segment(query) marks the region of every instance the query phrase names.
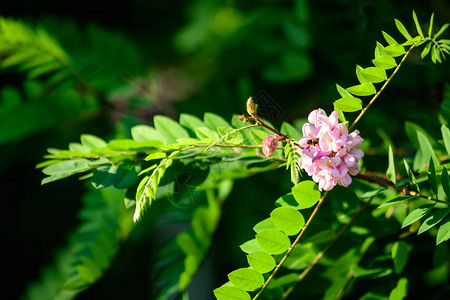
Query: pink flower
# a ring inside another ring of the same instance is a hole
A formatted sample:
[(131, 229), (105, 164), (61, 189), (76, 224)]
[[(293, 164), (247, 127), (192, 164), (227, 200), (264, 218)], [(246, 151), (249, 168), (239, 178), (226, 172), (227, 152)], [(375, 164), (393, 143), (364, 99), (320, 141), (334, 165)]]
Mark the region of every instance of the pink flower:
[[(338, 114), (335, 110), (328, 117), (323, 109), (316, 109), (309, 114), (308, 119), (309, 123), (304, 124), (302, 129), (303, 133), (303, 137), (299, 140), (300, 152), (302, 155), (299, 162), (301, 168), (305, 170), (319, 186), (319, 190), (330, 190), (337, 184), (346, 187), (352, 182), (351, 176), (355, 176), (361, 169), (357, 162), (364, 156), (363, 151), (357, 148), (362, 144), (363, 140), (359, 135), (359, 131), (356, 130), (349, 134), (346, 125), (338, 122)], [(263, 152), (264, 150), (264, 141), (263, 143)]]
[(280, 141), (284, 138), (278, 135), (274, 135), (272, 136), (267, 136), (262, 142), (262, 150), (265, 156), (268, 157), (272, 156), (274, 153), (279, 142)]

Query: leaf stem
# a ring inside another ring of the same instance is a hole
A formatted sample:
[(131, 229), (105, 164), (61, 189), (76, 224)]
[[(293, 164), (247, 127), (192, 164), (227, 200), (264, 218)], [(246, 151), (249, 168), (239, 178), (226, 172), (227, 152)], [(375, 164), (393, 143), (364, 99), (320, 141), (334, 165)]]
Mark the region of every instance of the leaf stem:
[(315, 208), (306, 223), (303, 227), (301, 231), (298, 235), (281, 260), (274, 269), (269, 277), (265, 282), (258, 292), (253, 298), (252, 300), (256, 300), (267, 286), (281, 267), (285, 261), (297, 244), (312, 221), (316, 215), (323, 202), (323, 201), (328, 193), (328, 191), (326, 191), (318, 201), (318, 202)]
[(293, 291), (296, 286), (311, 270), (332, 246), (336, 241), (350, 226), (357, 218), (363, 210), (367, 208), (375, 197), (374, 195), (369, 201), (362, 205), (352, 218), (334, 237), (326, 246), (323, 250), (316, 255), (310, 265), (299, 275), (297, 279), (282, 296), (281, 300), (285, 299)]
[(349, 130), (350, 132), (359, 121), (368, 109), (376, 100), (380, 95), (382, 92), (390, 82), (410, 53), (417, 43), (422, 42), (423, 38), (419, 41), (418, 41), (411, 45), (411, 46), (405, 54), (393, 72), (380, 89), (373, 97), (370, 101), (357, 117), (351, 126), (350, 126)]

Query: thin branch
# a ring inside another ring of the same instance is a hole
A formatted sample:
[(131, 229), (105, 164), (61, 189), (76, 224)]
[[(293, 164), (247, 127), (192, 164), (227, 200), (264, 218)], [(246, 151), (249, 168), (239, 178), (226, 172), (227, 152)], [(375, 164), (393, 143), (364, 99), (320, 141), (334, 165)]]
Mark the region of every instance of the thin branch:
[(328, 191), (326, 191), (318, 201), (318, 202), (315, 208), (306, 223), (297, 237), (289, 248), (286, 253), (281, 260), (274, 269), (269, 277), (265, 282), (258, 292), (253, 298), (252, 300), (256, 300), (267, 286), (281, 267), (285, 261), (297, 244), (312, 221), (316, 215), (323, 202), (323, 201), (328, 193)]
[(361, 112), (357, 117), (351, 126), (350, 126), (349, 130), (350, 132), (359, 121), (368, 109), (376, 100), (380, 95), (382, 92), (390, 82), (391, 80), (397, 72), (411, 51), (416, 45), (418, 43), (423, 40), (422, 38), (422, 40), (415, 42), (404, 55), (402, 59), (394, 70), (393, 72), (380, 89), (374, 96), (367, 105)]
[(373, 197), (363, 205), (359, 209), (352, 218), (334, 237), (326, 246), (322, 251), (317, 254), (308, 267), (304, 269), (302, 273), (297, 278), (296, 282), (291, 285), (288, 290), (286, 290), (281, 299), (285, 299), (293, 291), (296, 286), (311, 270), (319, 261), (324, 255), (332, 246), (336, 241), (350, 226), (357, 218), (363, 210), (367, 208), (375, 197)]
[(361, 180), (379, 185), (380, 186), (396, 190), (404, 194), (405, 195), (413, 196), (414, 197), (418, 197), (432, 201), (445, 204), (450, 206), (450, 202), (448, 202), (429, 196), (423, 195), (414, 191), (411, 191), (405, 188), (400, 188), (396, 186), (396, 185), (389, 181), (383, 180), (379, 178), (373, 177), (368, 176), (363, 174), (359, 174), (355, 176), (355, 177)]

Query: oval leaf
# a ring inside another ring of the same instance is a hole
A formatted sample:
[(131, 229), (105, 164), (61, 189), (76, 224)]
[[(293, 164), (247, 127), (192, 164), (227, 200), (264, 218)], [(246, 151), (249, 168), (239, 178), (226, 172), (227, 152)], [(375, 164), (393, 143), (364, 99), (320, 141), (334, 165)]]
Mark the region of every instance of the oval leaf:
[(353, 97), (347, 97), (336, 100), (333, 104), (334, 104), (334, 108), (340, 110), (344, 112), (353, 112), (358, 111), (362, 109), (362, 102), (360, 99)]
[(376, 90), (373, 84), (369, 83), (361, 83), (363, 84), (353, 86), (348, 88), (347, 87), (347, 91), (354, 95), (359, 96), (368, 96), (372, 95), (376, 93)]
[(260, 247), (265, 251), (271, 254), (275, 255), (284, 253), (291, 245), (290, 241), (287, 235), (280, 231), (276, 229), (267, 229), (260, 232), (256, 235), (256, 239)]
[(213, 291), (215, 296), (218, 300), (251, 300), (250, 295), (246, 292), (242, 290), (232, 286), (221, 286)]
[(248, 268), (240, 268), (227, 275), (231, 283), (238, 288), (247, 291), (253, 291), (259, 288), (263, 285), (264, 281), (264, 277), (258, 272), (252, 269)]
[(286, 207), (279, 207), (272, 211), (271, 215), (271, 219), (276, 228), (282, 231), (288, 235), (288, 236), (297, 234), (301, 230), (305, 223), (304, 217), (299, 211), (292, 208)]
[(316, 183), (310, 180), (302, 181), (292, 188), (292, 193), (295, 199), (302, 208), (303, 209), (309, 208), (316, 204), (320, 198), (321, 194), (317, 187)]
[(361, 71), (361, 75), (367, 80), (372, 83), (379, 83), (385, 81), (387, 78), (385, 70), (377, 67), (369, 67), (367, 68), (366, 68)]
[(275, 268), (276, 264), (275, 259), (269, 254), (265, 252), (259, 251), (257, 251), (252, 253), (247, 256), (247, 260), (250, 266), (257, 271), (263, 274), (269, 272)]

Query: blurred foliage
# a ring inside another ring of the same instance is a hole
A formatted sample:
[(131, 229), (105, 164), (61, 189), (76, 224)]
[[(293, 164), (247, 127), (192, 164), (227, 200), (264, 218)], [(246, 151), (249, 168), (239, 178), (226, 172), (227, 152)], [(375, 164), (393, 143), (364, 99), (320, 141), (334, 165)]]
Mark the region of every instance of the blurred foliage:
[[(64, 148), (85, 132), (106, 138), (131, 138), (131, 128), (138, 124), (152, 124), (154, 115), (163, 114), (176, 119), (181, 112), (201, 117), (204, 112), (215, 112), (229, 121), (234, 114), (244, 113), (245, 99), (252, 95), (257, 102), (267, 98), (278, 106), (281, 113), (269, 120), (278, 127), (284, 121), (295, 124), (298, 130), (310, 110), (319, 107), (331, 112), (333, 101), (340, 98), (334, 85), (349, 86), (357, 84), (354, 74), (356, 64), (369, 63), (377, 40), (382, 40), (382, 31), (395, 32), (394, 18), (402, 20), (409, 30), (415, 29), (413, 22), (407, 22), (413, 9), (423, 21), (434, 11), (436, 25), (450, 21), (450, 6), (446, 0), (400, 2), (391, 0), (367, 1), (330, 0), (325, 3), (318, 1), (205, 1), (131, 1), (124, 3), (81, 1), (62, 4), (54, 1), (17, 0), (2, 4), (2, 15), (6, 21), (15, 21), (30, 28), (22, 37), (40, 53), (23, 54), (22, 59), (5, 63), (16, 51), (0, 36), (0, 58), (3, 63), (0, 73), (0, 169), (2, 186), (8, 192), (5, 223), (8, 229), (6, 243), (8, 273), (12, 275), (15, 296), (25, 295), (29, 283), (43, 277), (60, 284), (61, 278), (53, 278), (54, 270), (42, 266), (52, 264), (64, 275), (71, 272), (65, 257), (81, 223), (77, 216), (85, 199), (95, 198), (99, 209), (110, 209), (112, 214), (121, 214), (120, 209), (72, 178), (41, 188), (42, 174), (34, 168), (49, 147)], [(412, 160), (418, 147), (408, 137), (408, 128), (423, 128), (438, 145), (442, 139), (440, 125), (436, 120), (439, 110), (441, 120), (448, 120), (450, 70), (447, 65), (436, 65), (420, 59), (420, 52), (414, 52), (391, 83), (389, 88), (358, 126), (365, 139), (364, 167), (384, 174), (389, 145)], [(222, 216), (207, 260), (187, 290), (193, 299), (210, 299), (211, 291), (225, 281), (227, 273), (245, 264), (245, 259), (237, 246), (252, 238), (251, 228), (266, 217), (273, 208), (273, 201), (291, 189), (289, 174), (278, 169), (270, 174), (260, 174), (244, 181), (236, 181), (221, 210)], [(79, 295), (78, 299), (135, 297), (150, 298), (161, 288), (153, 283), (158, 270), (153, 263), (163, 242), (182, 231), (176, 226), (169, 230), (149, 215), (122, 238), (112, 265), (105, 269), (101, 279)], [(346, 252), (347, 243), (359, 244), (358, 232), (351, 232), (327, 254), (329, 260), (315, 269), (296, 289), (303, 296), (315, 297), (324, 291), (323, 285), (333, 288), (326, 292), (330, 297), (346, 283), (333, 276), (334, 269), (326, 271), (326, 264), (351, 264), (368, 269), (390, 267), (391, 257), (375, 257), (380, 251), (389, 256), (394, 239), (385, 234), (393, 226), (398, 230), (401, 224), (392, 219), (366, 224), (376, 235), (376, 241), (366, 251)], [(416, 247), (409, 253), (407, 272), (420, 275), (409, 282), (408, 293), (418, 299), (443, 297), (448, 279), (448, 244), (430, 247), (435, 241), (435, 237), (423, 235), (410, 240)], [(342, 222), (332, 216), (346, 214), (352, 198), (341, 189), (325, 207), (308, 234), (310, 239), (325, 226), (336, 230)], [(388, 276), (375, 280), (367, 279), (361, 278), (352, 285), (352, 296), (365, 299), (381, 299), (386, 286), (400, 294), (405, 282)], [(190, 225), (194, 207), (188, 212), (181, 210), (178, 217)], [(35, 44), (37, 34), (45, 35), (48, 43), (44, 45)], [(175, 259), (183, 265), (180, 253), (169, 246)], [(86, 221), (101, 222), (109, 217), (105, 214), (103, 219), (80, 218)], [(372, 294), (365, 294), (366, 287), (376, 282)], [(161, 204), (153, 213), (163, 212), (168, 208)], [(336, 270), (343, 276), (350, 270)], [(364, 192), (366, 187), (356, 187)]]

